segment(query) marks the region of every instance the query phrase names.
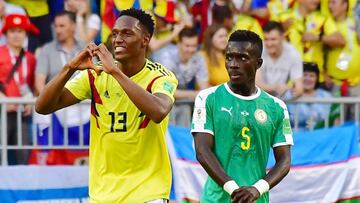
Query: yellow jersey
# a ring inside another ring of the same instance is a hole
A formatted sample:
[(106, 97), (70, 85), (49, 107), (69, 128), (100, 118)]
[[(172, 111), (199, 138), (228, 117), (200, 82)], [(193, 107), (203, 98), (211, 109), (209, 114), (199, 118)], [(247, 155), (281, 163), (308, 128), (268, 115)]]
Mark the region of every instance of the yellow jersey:
[(27, 1), (21, 0), (9, 0), (6, 2), (21, 6), (24, 8), (29, 16), (30, 17), (37, 17), (49, 14), (49, 7), (47, 1), (48, 0), (25, 0)]
[(289, 11), (283, 13), (279, 16), (281, 23), (291, 18), (293, 19), (293, 24), (288, 28), (287, 32), (287, 36), (291, 44), (298, 50), (302, 57), (303, 61), (308, 62), (312, 62), (317, 63), (320, 72), (320, 76), (319, 78), (320, 82), (324, 82), (324, 62), (323, 43), (319, 41), (314, 42), (310, 42), (302, 43), (302, 37), (304, 33), (309, 32), (316, 35), (320, 35), (321, 32), (325, 35), (330, 35), (338, 31), (335, 23), (333, 19), (325, 16), (318, 11), (312, 12), (305, 17), (301, 16), (296, 8)]
[[(170, 194), (172, 174), (165, 138), (168, 124), (168, 116), (158, 124), (152, 121), (134, 105), (115, 78), (103, 71), (99, 76), (92, 70), (82, 71), (64, 86), (79, 100), (91, 99), (90, 137), (89, 170), (89, 195), (92, 203), (139, 203), (161, 198), (168, 199)], [(174, 93), (178, 83), (173, 73), (160, 64), (147, 60), (144, 68), (129, 79), (151, 93), (161, 93), (167, 95), (174, 101)]]
[(260, 39), (264, 39), (264, 34), (261, 26), (257, 20), (256, 19), (246, 15), (241, 15), (241, 14), (237, 16), (237, 17), (235, 25), (233, 28), (233, 29), (229, 34), (230, 37), (231, 33), (239, 29), (247, 30), (252, 31), (259, 35), (262, 38)]
[(269, 11), (270, 16), (270, 20), (273, 21), (278, 21), (278, 18), (281, 13), (286, 11), (289, 9), (293, 8), (298, 2), (295, 0), (269, 0), (267, 4), (267, 7)]
[(225, 66), (225, 54), (224, 56), (219, 58), (218, 65), (215, 65), (211, 64), (210, 59), (206, 53), (204, 52), (206, 51), (200, 51), (200, 53), (204, 58), (208, 68), (209, 80), (210, 87), (211, 86), (215, 86), (229, 81), (229, 76)]
[[(329, 49), (327, 60), (327, 66), (328, 74), (333, 78), (335, 83), (339, 85), (341, 84), (341, 80), (348, 79), (351, 85), (356, 85), (360, 83), (360, 61), (356, 58), (360, 56), (360, 45), (357, 41), (357, 38), (355, 28), (355, 22), (353, 18), (348, 17), (346, 20), (339, 22), (335, 22), (340, 32), (346, 41), (346, 46), (343, 48), (335, 48)], [(337, 63), (341, 61), (347, 63), (346, 67), (338, 67)]]

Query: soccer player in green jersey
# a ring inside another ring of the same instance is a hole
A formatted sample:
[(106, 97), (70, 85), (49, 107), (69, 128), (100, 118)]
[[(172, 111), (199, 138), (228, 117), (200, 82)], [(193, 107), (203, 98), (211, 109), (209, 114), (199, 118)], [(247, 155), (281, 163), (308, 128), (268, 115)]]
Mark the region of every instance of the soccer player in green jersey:
[[(112, 44), (114, 56), (102, 43), (98, 46), (91, 43), (64, 67), (47, 85), (36, 102), (36, 110), (44, 114), (53, 112), (59, 109), (79, 102), (86, 99), (91, 99), (90, 137), (89, 174), (89, 194), (91, 203), (142, 203), (146, 202), (159, 203), (168, 202), (171, 186), (171, 168), (165, 140), (168, 121), (168, 114), (173, 104), (177, 81), (173, 73), (160, 64), (151, 62), (145, 58), (146, 50), (154, 30), (154, 23), (150, 15), (141, 10), (129, 9), (121, 12), (112, 30)], [(95, 56), (99, 57), (101, 64), (94, 65), (91, 59)], [(77, 70), (83, 70), (72, 79), (68, 81)]]
[[(231, 34), (226, 50), (226, 58), (225, 65), (230, 78), (227, 83), (201, 91), (196, 98), (191, 130), (194, 137), (197, 158), (206, 171), (210, 176), (206, 182), (201, 203), (217, 202), (226, 203), (230, 202), (237, 203), (247, 203), (253, 202), (262, 203), (269, 202), (268, 190), (280, 182), (288, 173), (290, 166), (290, 147), (293, 143), (288, 111), (283, 101), (268, 94), (255, 85), (255, 78), (256, 72), (261, 66), (263, 61), (261, 57), (262, 51), (262, 41), (258, 35), (250, 31), (238, 30)], [(269, 153), (271, 147), (273, 148), (276, 164), (267, 174), (266, 169)]]

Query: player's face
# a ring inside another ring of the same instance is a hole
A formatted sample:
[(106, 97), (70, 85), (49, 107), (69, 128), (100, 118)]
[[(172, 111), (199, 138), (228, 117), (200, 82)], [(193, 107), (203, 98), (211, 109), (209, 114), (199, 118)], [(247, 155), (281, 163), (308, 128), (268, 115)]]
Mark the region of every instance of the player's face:
[(182, 37), (181, 41), (178, 43), (179, 51), (181, 56), (184, 61), (187, 61), (196, 53), (198, 44), (198, 37), (196, 36), (192, 37)]
[(305, 91), (309, 91), (314, 90), (317, 82), (317, 74), (315, 72), (305, 71), (303, 77), (303, 87)]
[(262, 59), (258, 57), (254, 46), (252, 46), (250, 42), (236, 42), (232, 41), (228, 43), (225, 54), (226, 58), (225, 63), (230, 79), (230, 83), (234, 85), (234, 86), (238, 86), (242, 87), (252, 83), (255, 79), (256, 70), (260, 67), (262, 63)]
[(150, 36), (144, 32), (138, 20), (135, 18), (128, 16), (121, 16), (116, 22), (112, 30), (112, 45), (114, 49), (114, 53), (115, 59), (120, 61), (126, 59), (130, 58), (134, 56), (138, 56), (141, 52), (141, 50), (145, 49), (148, 44), (150, 40)]
[(277, 30), (272, 30), (269, 32), (265, 32), (264, 36), (266, 37), (264, 39), (266, 50), (269, 54), (270, 55), (278, 55), (278, 52), (280, 52), (281, 48), (284, 38), (284, 36)]

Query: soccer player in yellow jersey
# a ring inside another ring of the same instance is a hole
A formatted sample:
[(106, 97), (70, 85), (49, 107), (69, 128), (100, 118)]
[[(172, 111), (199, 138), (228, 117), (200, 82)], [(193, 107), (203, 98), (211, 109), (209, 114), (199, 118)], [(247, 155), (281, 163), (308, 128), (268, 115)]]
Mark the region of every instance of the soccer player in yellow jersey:
[[(114, 57), (102, 43), (98, 46), (91, 43), (73, 59), (68, 62), (55, 78), (51, 80), (40, 95), (36, 103), (36, 112), (46, 114), (90, 98), (92, 102), (91, 115), (91, 121), (89, 177), (89, 189), (90, 203), (133, 203), (156, 202), (168, 202), (171, 185), (171, 167), (165, 141), (165, 134), (168, 122), (168, 114), (172, 107), (174, 100), (173, 95), (177, 86), (177, 81), (174, 74), (161, 65), (150, 61), (145, 58), (146, 50), (154, 30), (154, 22), (150, 15), (141, 10), (129, 9), (121, 12), (112, 30), (112, 44)], [(102, 63), (96, 65), (92, 63), (92, 57), (98, 57)], [(82, 70), (73, 80), (67, 81), (78, 70)]]
[(298, 0), (298, 6), (284, 13), (280, 14), (279, 19), (287, 30), (288, 38), (290, 42), (301, 54), (303, 61), (317, 63), (320, 71), (320, 82), (324, 82), (325, 74), (324, 67), (324, 59), (323, 46), (326, 45), (329, 47), (341, 47), (345, 45), (345, 41), (338, 30), (333, 20), (329, 17), (323, 15), (317, 9), (321, 0)]

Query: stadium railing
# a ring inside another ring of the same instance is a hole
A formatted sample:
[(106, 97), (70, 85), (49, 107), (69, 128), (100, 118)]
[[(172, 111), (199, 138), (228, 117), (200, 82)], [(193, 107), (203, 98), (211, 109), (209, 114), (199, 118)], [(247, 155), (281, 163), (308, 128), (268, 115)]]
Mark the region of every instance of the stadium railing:
[[(29, 104), (35, 105), (35, 98), (0, 98), (0, 133), (1, 137), (0, 142), (1, 163), (2, 167), (8, 165), (7, 154), (8, 149), (9, 150), (43, 149), (88, 149), (88, 145), (85, 145), (83, 141), (84, 136), (82, 126), (80, 125), (79, 143), (78, 145), (69, 145), (69, 140), (68, 131), (64, 130), (63, 141), (63, 145), (53, 145), (52, 124), (52, 119), (50, 119), (49, 132), (48, 145), (40, 144), (38, 143), (37, 126), (33, 121), (31, 124), (31, 145), (26, 145), (21, 142), (23, 136), (21, 127), (22, 119), (22, 113), (21, 108), (18, 108), (17, 113), (17, 122), (18, 126), (17, 133), (18, 143), (15, 145), (8, 145), (7, 126), (7, 105), (12, 104), (20, 105)], [(305, 103), (338, 104), (340, 125), (344, 123), (346, 114), (345, 109), (346, 104), (354, 106), (354, 116), (353, 120), (357, 126), (360, 120), (360, 98), (354, 97), (342, 97), (340, 98), (308, 98), (285, 102), (288, 104), (292, 103), (296, 104)], [(299, 130), (298, 125), (299, 117), (297, 111), (295, 111), (294, 125), (293, 130), (295, 132)], [(185, 100), (183, 101), (177, 101), (176, 104), (184, 104), (193, 105), (193, 101)], [(80, 103), (79, 108), (84, 105), (89, 105), (91, 101), (85, 101)], [(329, 127), (329, 119), (326, 119), (324, 123), (324, 127)], [(65, 120), (63, 126), (64, 129), (67, 129), (67, 120)], [(34, 120), (35, 113), (33, 108), (32, 120)], [(80, 112), (84, 112), (81, 108)], [(67, 110), (64, 110), (66, 115)], [(80, 117), (80, 123), (82, 122)]]

